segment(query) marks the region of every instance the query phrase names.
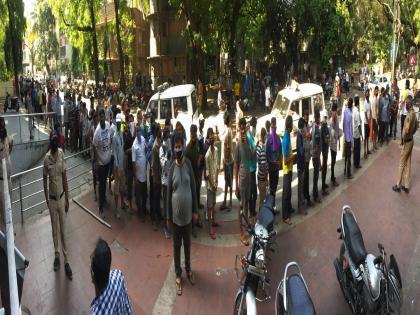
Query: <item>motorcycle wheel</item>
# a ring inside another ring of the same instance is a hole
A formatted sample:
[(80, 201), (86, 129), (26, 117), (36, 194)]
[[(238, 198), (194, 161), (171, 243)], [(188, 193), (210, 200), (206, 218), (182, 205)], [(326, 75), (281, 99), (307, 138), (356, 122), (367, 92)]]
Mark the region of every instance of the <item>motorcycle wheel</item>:
[(247, 314), (246, 303), (244, 292), (241, 292), (237, 297), (235, 301), (234, 310), (233, 315), (245, 315)]

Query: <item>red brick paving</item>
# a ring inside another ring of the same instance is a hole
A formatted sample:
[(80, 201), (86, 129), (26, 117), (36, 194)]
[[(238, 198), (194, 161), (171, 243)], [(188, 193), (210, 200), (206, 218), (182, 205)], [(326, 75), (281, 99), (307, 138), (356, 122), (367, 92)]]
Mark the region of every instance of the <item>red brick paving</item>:
[[(395, 143), (391, 143), (376, 161), (342, 193), (328, 204), (324, 201), (324, 208), (302, 223), (277, 236), (277, 245), (269, 267), (272, 301), (258, 304), (259, 314), (274, 314), (274, 292), (283, 274), (286, 263), (294, 259), (301, 265), (318, 314), (350, 314), (337, 282), (332, 262), (337, 255), (340, 244), (336, 231), (339, 221), (342, 204), (350, 204), (354, 210), (363, 234), (367, 250), (376, 255), (378, 242), (382, 243), (389, 254), (395, 252), (404, 281), (419, 231), (420, 214), (418, 210), (420, 202), (419, 185), (420, 151), (413, 150), (412, 186), (410, 195), (393, 193), (390, 187), (395, 183), (400, 147)], [(98, 223), (76, 205), (72, 204), (67, 222), (70, 260), (75, 277), (71, 283), (65, 277), (63, 265), (57, 274), (52, 271), (53, 249), (49, 216), (44, 216), (34, 222), (29, 221), (23, 226), (16, 224), (16, 243), (30, 263), (25, 275), (23, 302), (34, 314), (88, 314), (90, 302), (95, 295), (90, 276), (90, 254), (99, 235), (111, 244), (114, 239), (127, 250), (121, 251), (112, 246), (113, 261), (112, 266), (123, 270), (135, 314), (151, 314), (172, 261), (172, 241), (164, 239), (161, 231), (154, 232), (149, 223), (141, 223), (135, 215), (117, 223), (108, 210), (112, 230)], [(234, 270), (234, 255), (247, 252), (245, 247), (217, 247), (192, 244), (192, 267), (196, 274), (197, 285), (193, 287), (184, 279), (184, 294), (176, 299), (172, 314), (231, 314), (238, 284)], [(237, 225), (233, 222), (224, 222), (218, 233), (236, 233)], [(78, 200), (92, 210), (97, 208), (91, 198), (93, 194), (89, 193)], [(416, 300), (415, 309), (420, 309), (420, 301)], [(420, 289), (416, 288), (417, 296), (420, 296)]]

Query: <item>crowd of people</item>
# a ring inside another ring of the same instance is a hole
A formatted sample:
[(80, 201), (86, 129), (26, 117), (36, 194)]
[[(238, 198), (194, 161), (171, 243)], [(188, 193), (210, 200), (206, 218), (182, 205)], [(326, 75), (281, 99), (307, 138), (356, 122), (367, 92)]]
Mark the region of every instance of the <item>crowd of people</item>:
[[(321, 202), (321, 196), (327, 196), (332, 188), (339, 185), (336, 175), (337, 154), (342, 146), (345, 178), (352, 179), (354, 170), (361, 167), (361, 149), (365, 158), (397, 136), (397, 118), (401, 119), (401, 141), (402, 149), (397, 183), (392, 190), (409, 192), (413, 135), (419, 126), (413, 110), (413, 96), (408, 79), (405, 88), (401, 93), (395, 83), (389, 88), (365, 90), (363, 110), (359, 96), (345, 98), (342, 110), (338, 101), (334, 100), (329, 113), (326, 109), (315, 108), (313, 123), (306, 114), (299, 119), (296, 130), (291, 116), (286, 116), (283, 137), (279, 136), (276, 117), (271, 118), (261, 130), (257, 130), (255, 117), (248, 123), (244, 117), (237, 115), (236, 130), (232, 126), (231, 114), (225, 110), (223, 115), (224, 127), (221, 134), (211, 128), (204, 130), (204, 119), (201, 115), (198, 126), (193, 124), (187, 132), (179, 121), (174, 128), (168, 118), (162, 127), (140, 109), (131, 114), (129, 99), (114, 93), (92, 98), (89, 112), (80, 95), (65, 93), (62, 116), (60, 92), (48, 89), (44, 98), (45, 86), (32, 82), (22, 98), (33, 108), (48, 105), (55, 114), (55, 123), (50, 136), (50, 149), (44, 160), (44, 191), (51, 218), (55, 252), (54, 271), (58, 270), (60, 263), (59, 243), (61, 242), (67, 276), (72, 280), (72, 272), (67, 256), (64, 228), (64, 212), (68, 211), (69, 201), (67, 180), (63, 150), (68, 148), (73, 151), (86, 150), (92, 161), (94, 197), (98, 202), (99, 214), (103, 219), (113, 210), (117, 219), (121, 218), (123, 210), (131, 214), (137, 213), (144, 223), (148, 216), (155, 231), (162, 230), (165, 237), (173, 239), (177, 294), (182, 295), (182, 273), (180, 253), (183, 244), (185, 256), (185, 271), (190, 284), (196, 283), (190, 260), (191, 236), (197, 237), (197, 229), (202, 228), (207, 219), (210, 239), (217, 239), (217, 211), (233, 211), (232, 197), (234, 191), (239, 203), (237, 210), (240, 240), (247, 247), (250, 238), (244, 231), (241, 212), (251, 222), (256, 222), (258, 213), (267, 195), (277, 196), (280, 174), (282, 170), (282, 184), (281, 205), (274, 204), (274, 214), (281, 214), (284, 224), (293, 225), (292, 217), (295, 212), (306, 216), (308, 208)], [(120, 271), (110, 271), (110, 251), (107, 243), (99, 239), (92, 260), (92, 275), (98, 295), (92, 307), (100, 308), (103, 293), (113, 289), (105, 284), (113, 281), (122, 285), (124, 280)], [(292, 185), (294, 164), (297, 164), (297, 211), (292, 204)], [(125, 287), (120, 285), (121, 306), (130, 309)], [(224, 197), (220, 209), (216, 208), (216, 195), (220, 188), (224, 188)], [(6, 138), (4, 124), (0, 119), (0, 139)], [(223, 170), (224, 187), (219, 187), (220, 164)], [(206, 197), (202, 199), (201, 188), (205, 180)], [(113, 194), (114, 205), (106, 198)], [(309, 170), (311, 160), (313, 168), (312, 179)], [(319, 191), (319, 177), (321, 171), (321, 188)], [(9, 144), (5, 143), (5, 151), (9, 151)], [(326, 179), (329, 168), (331, 180)], [(309, 184), (312, 180), (312, 192)]]

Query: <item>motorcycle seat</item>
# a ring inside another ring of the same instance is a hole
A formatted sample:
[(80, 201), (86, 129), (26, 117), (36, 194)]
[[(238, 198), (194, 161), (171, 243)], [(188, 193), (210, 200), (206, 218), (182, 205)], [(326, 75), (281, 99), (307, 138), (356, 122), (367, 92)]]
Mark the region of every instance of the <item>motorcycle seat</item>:
[(258, 216), (257, 223), (266, 228), (268, 232), (272, 231), (273, 227), (274, 217), (273, 213), (268, 207), (264, 206), (260, 209)]
[(307, 290), (303, 280), (299, 274), (292, 274), (287, 280), (286, 290), (287, 298), (287, 306), (288, 314), (293, 315), (314, 315), (316, 314), (314, 306), (311, 298)]
[(350, 257), (357, 266), (363, 263), (367, 255), (363, 239), (362, 234), (356, 221), (352, 213), (348, 212), (344, 214), (343, 219), (344, 237), (344, 241), (349, 252)]

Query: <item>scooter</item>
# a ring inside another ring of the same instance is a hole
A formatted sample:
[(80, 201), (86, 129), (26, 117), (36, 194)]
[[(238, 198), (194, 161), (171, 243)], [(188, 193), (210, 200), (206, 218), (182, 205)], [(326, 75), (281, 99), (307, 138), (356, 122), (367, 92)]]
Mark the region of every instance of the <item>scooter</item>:
[[(289, 262), (285, 268), (284, 277), (280, 282), (277, 289), (275, 307), (276, 311), (276, 315), (290, 315), (294, 314), (303, 315), (316, 315), (315, 309), (305, 281), (301, 272), (299, 265), (295, 262)], [(289, 269), (293, 268), (297, 271), (288, 276)]]
[[(273, 226), (274, 218), (273, 212), (274, 198), (270, 194), (266, 199), (264, 205), (260, 210), (256, 224), (254, 226), (250, 224), (242, 211), (241, 215), (246, 223), (245, 227), (251, 236), (248, 252), (246, 256), (237, 255), (235, 261), (235, 269), (239, 280), (237, 264), (239, 260), (243, 270), (240, 281), (241, 285), (236, 295), (233, 315), (257, 315), (256, 301), (263, 302), (271, 299), (268, 290), (270, 283), (267, 277), (267, 250), (275, 251), (271, 247), (273, 239), (276, 234)], [(264, 296), (261, 300), (257, 295), (261, 291)]]
[(393, 254), (388, 265), (387, 256), (383, 245), (377, 244), (380, 254), (377, 256), (367, 253), (364, 244), (363, 238), (355, 217), (350, 206), (346, 205), (342, 208), (341, 220), (341, 224), (337, 231), (342, 242), (340, 249), (339, 257), (335, 259), (334, 264), (338, 280), (344, 296), (353, 314), (359, 315), (370, 314), (399, 314), (402, 303), (402, 285), (401, 278), (397, 262)]

